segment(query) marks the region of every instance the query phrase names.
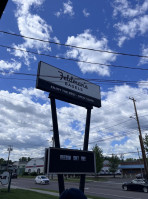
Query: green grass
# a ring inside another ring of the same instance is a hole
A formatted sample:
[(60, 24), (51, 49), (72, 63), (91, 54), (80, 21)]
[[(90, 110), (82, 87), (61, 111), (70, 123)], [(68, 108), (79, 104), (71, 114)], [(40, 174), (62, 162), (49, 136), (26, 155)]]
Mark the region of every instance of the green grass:
[(45, 191), (56, 193), (60, 193), (59, 192), (55, 190), (43, 189), (39, 188), (41, 189), (37, 188), (32, 188), (32, 189)]
[(93, 181), (107, 181), (108, 179), (108, 178), (94, 177), (90, 177), (88, 178), (87, 176), (86, 181), (86, 182)]
[[(53, 196), (45, 194), (35, 192), (26, 190), (16, 189), (11, 189), (9, 193), (8, 193), (7, 189), (3, 189), (1, 190), (0, 191), (0, 199), (58, 199), (58, 197), (57, 196)], [(101, 197), (92, 196), (88, 196), (87, 194), (87, 198), (96, 199), (105, 199)], [(50, 192), (49, 189), (48, 191)], [(51, 192), (53, 192), (52, 190)]]
[(8, 192), (6, 189), (2, 189), (1, 191), (0, 189), (0, 199), (58, 199), (58, 197), (45, 194), (35, 192), (26, 190), (15, 189), (11, 189), (9, 193)]
[[(47, 191), (50, 192), (58, 193), (58, 191), (54, 190), (44, 189), (40, 189), (34, 188), (34, 189)], [(105, 198), (93, 196), (87, 195), (87, 198), (96, 199), (105, 199)]]

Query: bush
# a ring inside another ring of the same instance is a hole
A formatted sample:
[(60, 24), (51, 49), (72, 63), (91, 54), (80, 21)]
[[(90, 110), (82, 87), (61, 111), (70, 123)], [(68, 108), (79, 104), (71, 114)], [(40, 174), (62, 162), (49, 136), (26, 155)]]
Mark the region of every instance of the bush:
[(30, 173), (31, 176), (37, 176), (37, 173), (35, 172)]
[(25, 172), (21, 175), (24, 176), (22, 175), (27, 176), (29, 175), (28, 172)]

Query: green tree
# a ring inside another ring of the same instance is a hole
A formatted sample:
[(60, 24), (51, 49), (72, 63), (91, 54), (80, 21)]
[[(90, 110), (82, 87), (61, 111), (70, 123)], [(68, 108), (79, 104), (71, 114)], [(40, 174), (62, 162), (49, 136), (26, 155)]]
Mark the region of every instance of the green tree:
[(144, 140), (143, 138), (145, 150), (148, 155), (148, 134), (146, 134)]
[(2, 164), (6, 164), (8, 162), (2, 158), (0, 158), (0, 166)]
[(112, 154), (112, 158), (111, 156), (109, 164), (110, 168), (110, 172), (112, 172), (114, 176), (115, 179), (115, 172), (117, 171), (119, 163), (120, 163), (120, 160), (117, 156), (117, 155)]
[(29, 157), (22, 157), (18, 160), (21, 162), (27, 162), (31, 160), (31, 158)]
[(96, 144), (92, 149), (95, 154), (96, 160), (96, 173), (98, 174), (103, 166), (103, 152), (101, 148)]
[(124, 161), (127, 162), (134, 162), (138, 160), (133, 158), (132, 158), (128, 158)]

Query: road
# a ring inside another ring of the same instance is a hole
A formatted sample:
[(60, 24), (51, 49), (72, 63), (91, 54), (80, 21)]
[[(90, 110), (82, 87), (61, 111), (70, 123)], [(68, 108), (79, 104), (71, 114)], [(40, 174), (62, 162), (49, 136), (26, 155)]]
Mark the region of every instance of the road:
[[(90, 181), (85, 184), (85, 194), (89, 195), (98, 196), (99, 196), (110, 199), (147, 199), (148, 197), (148, 193), (138, 192), (127, 191), (123, 191), (121, 187), (122, 183), (122, 181), (121, 180), (117, 180), (111, 179), (110, 181), (104, 182)], [(12, 185), (17, 187), (30, 188), (35, 188), (49, 190), (49, 191), (56, 190), (58, 191), (58, 185), (57, 181), (50, 181), (50, 184), (48, 185), (43, 185), (35, 184), (33, 179), (17, 178), (19, 179), (12, 179)], [(79, 183), (75, 182), (76, 183), (70, 182), (65, 182), (65, 188), (67, 189), (72, 187), (77, 188), (79, 187)]]

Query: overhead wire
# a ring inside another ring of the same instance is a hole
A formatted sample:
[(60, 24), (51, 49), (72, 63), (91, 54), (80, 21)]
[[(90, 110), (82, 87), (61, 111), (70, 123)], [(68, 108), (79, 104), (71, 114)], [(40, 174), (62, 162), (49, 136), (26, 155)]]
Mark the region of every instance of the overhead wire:
[[(96, 49), (92, 49), (86, 48), (75, 46), (67, 45), (54, 42), (48, 41), (43, 41), (45, 42), (54, 43), (59, 45), (63, 45), (65, 46), (79, 48), (88, 50), (92, 50), (101, 52), (105, 52), (109, 53), (118, 54), (132, 56), (134, 56), (148, 58), (148, 56), (134, 55), (132, 54), (120, 53), (105, 51), (100, 50)], [(108, 66), (119, 67), (129, 68), (132, 69), (147, 70), (148, 70), (148, 69), (140, 68), (135, 68), (123, 66), (109, 65), (102, 64), (98, 63), (93, 63), (91, 64), (96, 64)], [(110, 80), (113, 82), (117, 83), (118, 80)], [(61, 59), (60, 57), (54, 56), (51, 57), (59, 58)], [(75, 60), (71, 59), (67, 59), (66, 57), (67, 60), (77, 61)], [(27, 51), (24, 52), (31, 53), (33, 52)], [(34, 38), (29, 38), (30, 39), (32, 39), (39, 40)], [(39, 54), (39, 55), (43, 55), (47, 56), (47, 55), (43, 54)], [(83, 62), (86, 63), (92, 63), (90, 62)], [(125, 80), (124, 83), (127, 83), (128, 81), (126, 82)], [(133, 81), (131, 82), (129, 83), (131, 83), (135, 82)], [(76, 60), (78, 61), (81, 62), (80, 60)], [(21, 36), (22, 38), (22, 35), (18, 35)], [(11, 48), (9, 47), (8, 47), (6, 48)], [(19, 49), (19, 50), (21, 50), (23, 49)], [(24, 79), (23, 79), (21, 80), (26, 80)], [(18, 49), (14, 49), (17, 50), (18, 50)], [(48, 55), (48, 57), (49, 56), (51, 55)], [(61, 58), (64, 59), (66, 58)], [(0, 32), (2, 32), (1, 30)], [(24, 35), (23, 37), (25, 37)], [(34, 51), (33, 53), (35, 53)], [(31, 80), (30, 78), (29, 80)]]
[(59, 59), (70, 61), (72, 61), (82, 63), (92, 64), (96, 65), (105, 66), (119, 68), (130, 69), (135, 70), (139, 70), (148, 71), (148, 69), (147, 68), (137, 67), (123, 66), (111, 64), (107, 64), (95, 62), (84, 61), (82, 60), (75, 59), (63, 57), (53, 55), (42, 53), (32, 51), (19, 48), (12, 47), (5, 45), (0, 44), (0, 47), (6, 48), (14, 50), (16, 50), (24, 52), (33, 54), (38, 55), (49, 57)]
[(49, 41), (51, 40), (45, 40), (37, 38), (27, 36), (19, 34), (7, 32), (7, 31), (0, 30), (0, 32), (6, 34), (19, 37), (29, 39), (38, 41), (48, 43), (50, 43), (63, 46), (68, 47), (81, 49), (86, 50), (94, 51), (103, 53), (107, 53), (120, 55), (127, 56), (137, 57), (144, 58), (148, 58), (148, 56), (147, 56), (136, 54), (127, 53), (119, 52), (104, 50), (91, 48), (87, 48), (85, 47), (72, 45), (68, 44), (64, 44), (59, 42)]
[[(82, 79), (86, 80), (88, 84), (96, 84), (96, 80), (98, 84), (108, 82), (110, 83), (115, 84), (119, 83), (122, 84), (124, 83), (125, 84), (148, 84), (148, 81), (139, 81), (141, 82), (137, 81), (125, 80), (121, 80), (105, 79), (96, 79), (88, 78), (84, 78)], [(42, 77), (48, 77), (55, 78), (55, 79), (59, 78), (59, 76), (47, 75), (41, 75), (30, 73), (26, 73), (12, 72), (11, 74), (18, 75), (26, 76), (39, 77), (37, 76)], [(1, 69), (0, 71), (0, 74), (3, 75), (3, 73), (8, 74), (10, 74), (10, 73), (6, 71), (4, 73)], [(51, 80), (54, 82), (60, 82), (60, 80)], [(82, 78), (77, 77), (73, 79), (78, 79), (78, 80)], [(4, 78), (2, 77), (0, 77), (0, 78)], [(5, 77), (6, 79), (8, 78), (6, 77)]]

